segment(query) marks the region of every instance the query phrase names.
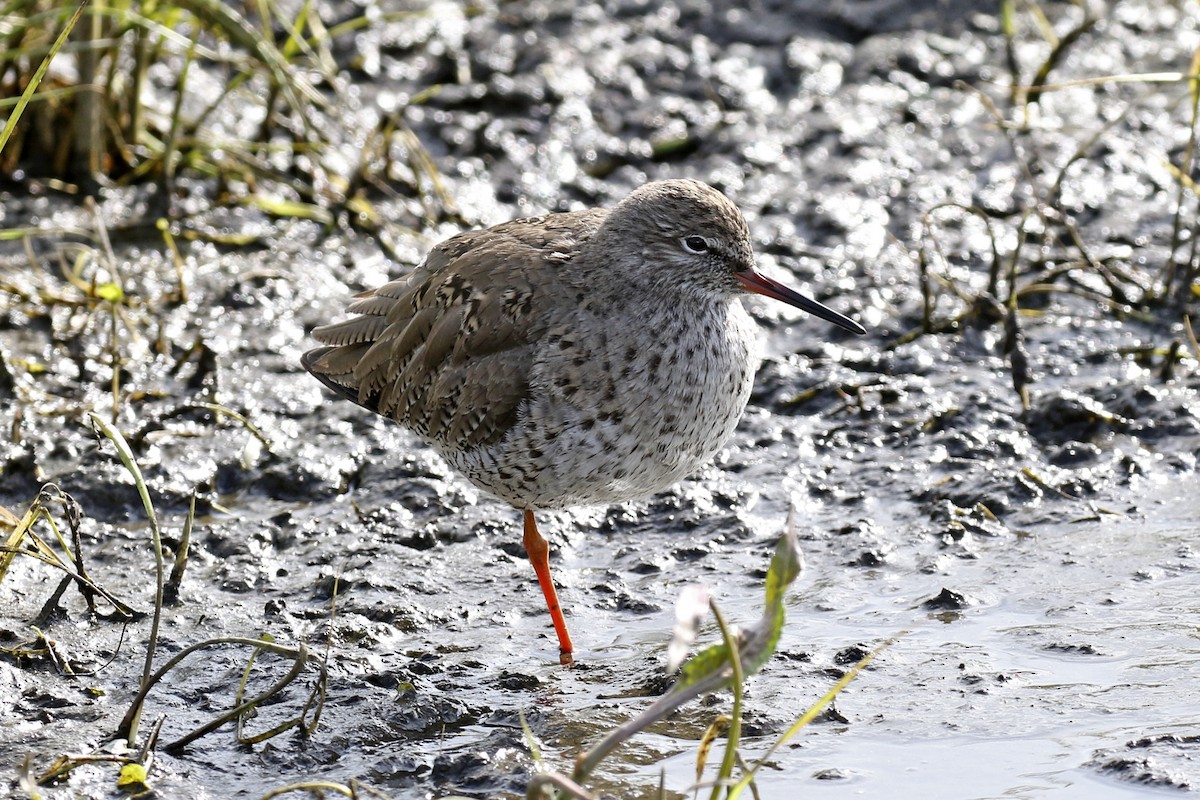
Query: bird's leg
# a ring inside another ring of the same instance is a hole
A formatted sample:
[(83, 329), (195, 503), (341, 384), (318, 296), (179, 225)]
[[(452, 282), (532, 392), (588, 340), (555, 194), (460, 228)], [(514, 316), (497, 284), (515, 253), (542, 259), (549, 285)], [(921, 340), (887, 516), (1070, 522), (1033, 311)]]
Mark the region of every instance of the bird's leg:
[(526, 509), (524, 513), (524, 545), (529, 559), (535, 571), (556, 631), (560, 647), (560, 663), (570, 664), (573, 647), (550, 572), (548, 556), (549, 550), (547, 541), (538, 531), (532, 510)]

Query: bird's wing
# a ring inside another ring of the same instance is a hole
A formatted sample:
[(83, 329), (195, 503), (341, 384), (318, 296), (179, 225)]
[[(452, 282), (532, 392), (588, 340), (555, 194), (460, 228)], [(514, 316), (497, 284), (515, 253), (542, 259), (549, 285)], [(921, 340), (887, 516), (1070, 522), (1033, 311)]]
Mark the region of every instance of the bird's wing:
[(460, 234), (434, 247), (423, 264), (405, 277), (356, 296), (347, 309), (354, 317), (314, 329), (312, 336), (327, 346), (304, 353), (302, 365), (329, 387), (358, 404), (405, 425), (431, 440), (459, 449), (498, 442), (517, 420), (521, 402), (526, 398), (538, 338), (546, 326), (580, 300), (578, 290), (563, 279), (563, 271), (582, 242), (593, 234), (607, 212), (587, 211), (514, 221), (486, 230)]

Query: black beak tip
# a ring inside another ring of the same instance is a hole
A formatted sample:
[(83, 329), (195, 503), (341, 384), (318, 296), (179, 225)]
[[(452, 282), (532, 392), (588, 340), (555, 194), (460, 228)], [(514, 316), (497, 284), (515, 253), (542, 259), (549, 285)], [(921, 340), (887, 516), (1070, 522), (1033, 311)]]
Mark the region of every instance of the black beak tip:
[(867, 331), (864, 326), (854, 320), (847, 318), (845, 323), (841, 327), (857, 335), (865, 335)]

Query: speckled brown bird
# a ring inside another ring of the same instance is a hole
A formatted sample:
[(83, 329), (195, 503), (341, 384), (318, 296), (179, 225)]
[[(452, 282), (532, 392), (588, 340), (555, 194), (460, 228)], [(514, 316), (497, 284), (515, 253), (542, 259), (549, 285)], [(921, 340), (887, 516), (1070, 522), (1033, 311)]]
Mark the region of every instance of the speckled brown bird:
[(739, 210), (715, 188), (693, 180), (669, 180), (643, 185), (614, 207), (520, 219), (456, 236), (434, 247), (423, 263), (406, 276), (357, 296), (348, 307), (351, 318), (316, 328), (311, 335), (326, 346), (303, 354), (303, 366), (335, 392), (414, 431), (470, 482), (524, 512), (524, 544), (546, 599), (565, 663), (573, 648), (549, 571), (547, 543), (536, 528), (535, 511), (587, 504), (612, 503), (643, 497), (670, 486), (709, 460), (730, 437), (747, 403), (760, 355), (756, 325), (739, 300), (748, 291), (781, 300), (858, 334), (866, 331), (856, 322), (757, 273), (747, 225)]

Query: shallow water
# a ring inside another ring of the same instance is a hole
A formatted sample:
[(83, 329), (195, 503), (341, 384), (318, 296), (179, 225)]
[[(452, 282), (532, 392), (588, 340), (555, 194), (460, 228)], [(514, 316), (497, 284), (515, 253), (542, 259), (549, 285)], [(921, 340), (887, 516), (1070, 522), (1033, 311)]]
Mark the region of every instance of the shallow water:
[[(814, 663), (857, 641), (868, 646), (903, 632), (838, 699), (835, 707), (847, 721), (815, 724), (773, 760), (759, 782), (765, 797), (846, 794), (901, 797), (1129, 797), (1146, 795), (1150, 785), (1196, 786), (1195, 729), (1200, 703), (1193, 681), (1200, 655), (1194, 624), (1200, 605), (1194, 580), (1195, 500), (1179, 495), (1180, 486), (1140, 486), (1147, 494), (1143, 510), (1124, 518), (1046, 525), (1034, 536), (1000, 539), (982, 546), (979, 558), (924, 576), (887, 576), (861, 570), (848, 572), (818, 548), (807, 548), (808, 574), (790, 604), (791, 619), (781, 644), (783, 655), (751, 683), (748, 704), (753, 720), (772, 729), (745, 746), (750, 754), (767, 748), (790, 712), (798, 713), (821, 693), (821, 680), (812, 675)], [(669, 786), (686, 786), (694, 778), (694, 750), (686, 750), (644, 771), (647, 786), (665, 765)], [(930, 610), (923, 603), (946, 585), (970, 594), (971, 604), (960, 611)], [(742, 596), (721, 598), (727, 614), (747, 618), (754, 611)]]
[[(760, 776), (763, 798), (827, 794), (899, 797), (1139, 797), (1200, 788), (1200, 584), (1197, 579), (1200, 380), (1192, 355), (1162, 375), (1166, 346), (1184, 337), (1176, 309), (1131, 313), (1091, 299), (1110, 287), (1063, 242), (1029, 244), (1024, 259), (1074, 267), (1055, 293), (1023, 295), (1021, 324), (1032, 372), (1030, 411), (1022, 412), (1004, 351), (1004, 324), (983, 308), (936, 333), (919, 336), (921, 217), (946, 199), (984, 207), (1006, 256), (1027, 197), (1023, 168), (966, 81), (1002, 97), (1003, 49), (997, 21), (966, 5), (854, 3), (855, 16), (766, 2), (752, 15), (697, 0), (656, 16), (637, 3), (616, 4), (610, 16), (566, 3), (508, 3), (465, 18), (451, 3), (401, 24), (381, 23), (356, 41), (362, 91), (346, 112), (369, 131), (376, 93), (413, 94), (441, 80), (445, 90), (406, 118), (438, 163), (464, 216), (477, 223), (616, 199), (649, 178), (688, 174), (717, 182), (746, 210), (764, 268), (869, 325), (861, 339), (753, 299), (770, 351), (741, 427), (715, 466), (645, 503), (546, 515), (555, 573), (579, 653), (575, 670), (562, 670), (537, 585), (520, 547), (518, 514), (467, 487), (409, 434), (329, 395), (297, 365), (309, 328), (338, 314), (349, 294), (401, 272), (368, 234), (230, 210), (210, 223), (263, 232), (262, 247), (231, 250), (196, 241), (185, 250), (190, 302), (167, 302), (175, 270), (157, 242), (118, 238), (117, 253), (135, 295), (118, 426), (130, 439), (173, 547), (193, 489), (200, 509), (180, 601), (166, 609), (160, 657), (212, 636), (270, 636), (329, 655), (329, 695), (317, 731), (244, 747), (224, 728), (177, 754), (159, 752), (150, 779), (163, 797), (248, 798), (301, 779), (361, 780), (393, 797), (520, 797), (536, 766), (520, 726), (523, 713), (549, 768), (569, 771), (575, 756), (667, 688), (661, 669), (677, 596), (686, 584), (705, 583), (729, 619), (748, 625), (761, 613), (763, 571), (792, 510), (808, 569), (788, 595), (789, 618), (778, 653), (748, 685), (745, 754), (754, 759), (871, 647), (898, 637)], [(127, 475), (81, 420), (85, 407), (109, 412), (104, 330), (82, 309), (37, 299), (38, 287), (69, 292), (62, 280), (29, 269), (22, 247), (1, 245), (0, 350), (13, 384), (0, 411), (0, 504), (19, 515), (49, 479), (80, 501), (89, 569), (99, 584), (144, 613), (151, 605), (148, 529)], [(1101, 127), (1105, 135), (1064, 173), (1061, 202), (1100, 264), (1150, 285), (1167, 259), (1175, 185), (1163, 161), (1186, 140), (1186, 89), (1173, 84), (1048, 93), (1020, 144), (1051, 174)], [(10, 782), (27, 753), (37, 774), (62, 753), (90, 753), (108, 742), (138, 683), (148, 626), (94, 617), (68, 592), (64, 612), (41, 626), (84, 677), (62, 676), (46, 656), (1, 658), (0, 772)], [(1057, 77), (1184, 68), (1200, 39), (1194, 14), (1172, 3), (1120, 3)], [(602, 796), (653, 797), (663, 769), (670, 797), (686, 795), (702, 730), (730, 704), (722, 694), (652, 728), (602, 765), (594, 784)], [(192, 657), (152, 694), (144, 717), (173, 739), (229, 705), (248, 652), (225, 647)], [(939, 282), (932, 306), (939, 321), (961, 314), (986, 286), (991, 244), (981, 225), (949, 216), (940, 229)], [(0, 585), (0, 647), (24, 642), (58, 575), (22, 557)], [(428, 223), (406, 198), (376, 197), (393, 249), (410, 262), (457, 226)], [(5, 196), (3, 224), (90, 225), (73, 200), (14, 191)], [(83, 766), (46, 797), (111, 797), (115, 768)], [(316, 677), (312, 669), (249, 723), (261, 731), (295, 713)], [(146, 197), (113, 190), (102, 205), (111, 221), (126, 219)], [(216, 401), (247, 416), (271, 442), (264, 447), (240, 425), (196, 405)], [(1047, 49), (1031, 29), (1022, 40), (1022, 64), (1034, 65)], [(450, 81), (455, 51), (468, 53), (472, 84)], [(264, 656), (252, 684), (263, 689), (284, 667)], [(1048, 5), (1061, 36), (1076, 19), (1068, 3)], [(196, 340), (209, 355), (183, 358)]]

